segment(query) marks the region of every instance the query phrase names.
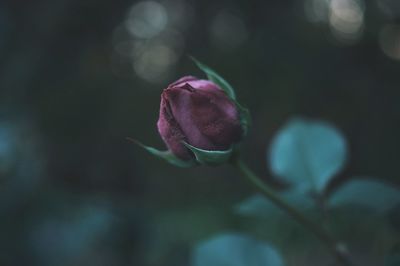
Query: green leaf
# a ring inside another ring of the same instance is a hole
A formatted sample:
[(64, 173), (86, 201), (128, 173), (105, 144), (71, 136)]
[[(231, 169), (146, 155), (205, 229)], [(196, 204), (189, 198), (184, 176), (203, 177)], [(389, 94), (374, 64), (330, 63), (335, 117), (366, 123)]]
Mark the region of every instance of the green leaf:
[(236, 99), (235, 92), (232, 86), (223, 78), (213, 70), (193, 57), (191, 57), (191, 58), (200, 69), (207, 75), (208, 79), (218, 85), (221, 89), (225, 91), (228, 96), (233, 100), (235, 100)]
[(269, 152), (269, 161), (272, 172), (277, 176), (284, 178), (293, 184), (295, 189), (305, 192), (313, 191), (320, 194), (325, 188), (329, 182), (344, 166), (347, 156), (347, 152), (346, 141), (340, 132), (328, 123), (321, 121), (296, 118), (291, 120), (281, 129), (273, 140)]
[(230, 159), (231, 156), (233, 151), (232, 146), (230, 149), (223, 151), (210, 151), (197, 148), (187, 143), (183, 142), (184, 145), (188, 148), (194, 153), (196, 158), (199, 163), (209, 165), (218, 165), (222, 164), (226, 162)]
[(400, 203), (400, 189), (376, 180), (359, 179), (361, 180), (352, 180), (339, 187), (331, 196), (328, 202), (329, 206), (335, 208), (345, 206), (359, 206), (368, 208), (378, 213), (387, 211), (393, 208)]
[(220, 234), (197, 244), (193, 249), (191, 261), (192, 261), (191, 266), (220, 266), (224, 265), (235, 266), (257, 266), (261, 265), (276, 266), (283, 266), (284, 262), (280, 254), (273, 246), (266, 242), (255, 239), (243, 234), (233, 233), (226, 233), (224, 234)]
[(196, 162), (193, 160), (188, 161), (184, 161), (176, 157), (174, 154), (167, 150), (168, 151), (161, 151), (155, 148), (148, 146), (147, 146), (136, 140), (128, 138), (128, 140), (133, 142), (143, 148), (150, 153), (157, 157), (165, 160), (169, 163), (176, 166), (184, 168), (191, 167), (196, 165)]
[[(273, 203), (262, 195), (260, 194), (256, 194), (246, 199), (242, 202), (234, 207), (234, 212), (244, 216), (252, 217), (265, 218), (269, 218), (272, 216), (287, 216), (287, 214)], [(280, 194), (281, 197), (292, 206), (299, 210), (303, 211), (307, 211), (316, 209), (315, 201), (310, 198), (306, 196), (298, 191), (289, 190), (281, 193)]]

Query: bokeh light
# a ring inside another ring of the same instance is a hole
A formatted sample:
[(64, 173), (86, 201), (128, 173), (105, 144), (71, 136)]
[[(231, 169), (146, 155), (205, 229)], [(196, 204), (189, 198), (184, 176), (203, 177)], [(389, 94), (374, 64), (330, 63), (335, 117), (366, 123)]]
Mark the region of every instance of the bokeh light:
[(168, 15), (165, 8), (157, 2), (151, 1), (143, 1), (145, 2), (140, 2), (133, 5), (125, 22), (125, 24), (130, 33), (136, 37), (141, 38), (150, 38), (155, 36), (161, 32), (166, 26), (168, 21)]
[(239, 47), (245, 42), (248, 37), (248, 32), (245, 25), (243, 20), (238, 16), (227, 10), (221, 10), (217, 14), (212, 21), (210, 31), (210, 37), (212, 42), (219, 50), (224, 51), (230, 51), (235, 49)]
[(329, 1), (331, 0), (307, 0), (304, 2), (305, 14), (306, 16), (309, 21), (317, 23), (318, 22), (326, 22), (328, 21), (329, 13)]
[(304, 6), (305, 10), (305, 14), (309, 21), (316, 23), (328, 24), (331, 34), (337, 42), (344, 44), (354, 44), (361, 38), (364, 28), (364, 14), (365, 8), (363, 0), (306, 0)]
[(0, 125), (0, 176), (4, 178), (7, 174), (10, 171), (14, 168), (16, 163), (18, 151), (16, 145), (17, 145), (15, 137), (15, 133), (9, 125), (5, 124)]
[(132, 70), (136, 76), (149, 83), (161, 84), (169, 80), (174, 73), (176, 65), (179, 60), (184, 53), (185, 45), (185, 40), (183, 33), (190, 25), (194, 16), (194, 12), (191, 6), (184, 1), (176, 0), (170, 0), (161, 2), (149, 1), (145, 1), (133, 4), (124, 22), (124, 27), (118, 26), (114, 32), (114, 45), (115, 53), (113, 57), (113, 71), (120, 75), (122, 71), (124, 76), (128, 76), (133, 75), (129, 72), (124, 72), (124, 67), (121, 67), (121, 62), (128, 62)]
[(330, 8), (329, 21), (333, 35), (341, 41), (346, 42), (351, 42), (355, 41), (360, 38), (361, 34), (363, 30), (364, 18), (364, 8), (362, 0), (331, 0), (330, 4)]
[(146, 44), (142, 51), (137, 51), (138, 49), (134, 52), (138, 52), (138, 55), (134, 57), (133, 62), (133, 67), (137, 75), (150, 82), (162, 81), (168, 78), (169, 74), (170, 67), (176, 62), (178, 58), (178, 54), (170, 47), (166, 45), (161, 42), (155, 42)]
[(31, 124), (23, 120), (17, 122), (18, 118), (13, 121), (0, 121), (0, 185), (0, 211), (6, 212), (20, 207), (20, 204), (24, 204), (25, 200), (30, 197), (32, 193), (37, 190), (43, 179), (45, 162), (42, 149), (40, 142)]
[(379, 8), (384, 14), (386, 16), (391, 19), (395, 19), (400, 17), (400, 1), (396, 0), (377, 0), (377, 3)]
[(389, 24), (390, 25), (385, 25), (381, 30), (379, 36), (379, 43), (382, 50), (387, 56), (391, 58), (396, 60), (400, 60), (400, 27), (399, 25)]

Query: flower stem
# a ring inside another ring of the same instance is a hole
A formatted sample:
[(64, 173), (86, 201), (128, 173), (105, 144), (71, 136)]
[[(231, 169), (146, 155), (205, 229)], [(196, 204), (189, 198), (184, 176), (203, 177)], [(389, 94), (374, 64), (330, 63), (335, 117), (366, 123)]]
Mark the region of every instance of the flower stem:
[(252, 171), (248, 167), (240, 158), (235, 156), (231, 162), (234, 167), (239, 170), (248, 181), (267, 198), (293, 218), (299, 223), (309, 230), (322, 242), (323, 242), (336, 258), (338, 262), (339, 262), (343, 265), (349, 266), (354, 265), (349, 261), (348, 255), (346, 251), (341, 243), (332, 238), (330, 234), (317, 224), (307, 218), (299, 211), (293, 207), (282, 198), (272, 189), (268, 186)]

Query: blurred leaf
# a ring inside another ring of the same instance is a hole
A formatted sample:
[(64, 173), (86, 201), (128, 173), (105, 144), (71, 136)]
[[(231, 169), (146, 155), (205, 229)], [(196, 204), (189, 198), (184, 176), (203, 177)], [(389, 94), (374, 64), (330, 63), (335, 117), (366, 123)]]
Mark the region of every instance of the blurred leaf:
[(30, 236), (32, 248), (40, 261), (40, 265), (74, 265), (86, 255), (93, 251), (94, 248), (104, 241), (111, 227), (114, 222), (114, 218), (112, 214), (108, 209), (92, 206), (86, 206), (76, 210), (63, 210), (68, 214), (63, 217), (50, 217), (39, 222), (36, 227), (32, 232)]
[(198, 162), (202, 164), (211, 165), (219, 165), (224, 163), (228, 161), (230, 158), (232, 154), (233, 149), (231, 148), (225, 151), (210, 151), (197, 148), (185, 142), (184, 141), (184, 145), (192, 151), (195, 155)]
[(157, 157), (167, 161), (169, 163), (175, 166), (181, 167), (184, 168), (191, 167), (196, 165), (196, 162), (193, 160), (188, 161), (184, 161), (178, 158), (173, 154), (169, 151), (161, 151), (155, 148), (148, 146), (147, 146), (136, 140), (128, 138), (131, 141), (143, 148), (150, 153)]
[(388, 184), (375, 180), (351, 180), (343, 185), (329, 198), (328, 203), (331, 207), (337, 207), (349, 205), (358, 205), (363, 207), (367, 207), (377, 212), (384, 212), (394, 207), (400, 203), (400, 189), (388, 185)]
[(397, 204), (391, 209), (390, 210), (388, 214), (388, 217), (391, 224), (395, 230), (400, 233), (400, 202)]
[(399, 266), (400, 264), (400, 243), (398, 243), (392, 250), (388, 256), (386, 256), (385, 262), (385, 266)]
[[(266, 198), (260, 194), (252, 196), (245, 200), (235, 207), (235, 212), (239, 214), (247, 216), (262, 217), (269, 217), (283, 214), (284, 215), (288, 215), (274, 204)], [(315, 204), (313, 200), (309, 197), (307, 197), (302, 193), (295, 191), (287, 191), (281, 194), (282, 198), (286, 200), (289, 204), (299, 210), (306, 211), (315, 208)]]
[(200, 69), (204, 72), (205, 72), (209, 80), (213, 82), (218, 85), (221, 89), (225, 91), (228, 96), (233, 100), (235, 100), (236, 99), (235, 92), (232, 86), (223, 78), (213, 70), (193, 57), (191, 57), (191, 58)]
[(385, 262), (385, 266), (399, 266), (400, 264), (400, 253), (396, 254), (395, 254), (388, 256)]
[(25, 206), (27, 202), (36, 192), (41, 186), (44, 179), (43, 173), (45, 157), (38, 145), (38, 138), (35, 134), (35, 130), (29, 125), (24, 124), (19, 121), (9, 122), (0, 120), (0, 212), (7, 211), (15, 212), (21, 206)]
[(393, 245), (399, 238), (399, 234), (388, 224), (387, 217), (378, 213), (375, 213), (370, 209), (354, 205), (342, 206), (328, 211), (329, 221), (329, 228), (333, 233), (337, 239), (346, 244), (350, 251), (356, 258), (358, 265), (383, 265), (383, 259)]
[[(234, 207), (234, 212), (240, 215), (242, 218), (241, 222), (244, 230), (252, 234), (266, 239), (283, 250), (288, 248), (297, 250), (315, 245), (315, 240), (309, 231), (295, 221), (284, 211), (260, 194), (255, 194)], [(301, 211), (310, 218), (315, 219), (321, 218), (314, 202), (311, 198), (298, 191), (291, 190), (280, 194), (289, 204)]]
[(253, 266), (265, 265), (266, 266), (283, 266), (284, 264), (280, 255), (276, 249), (267, 243), (254, 239), (245, 235), (234, 233), (228, 234), (221, 234), (197, 244), (192, 253), (192, 266)]
[(383, 265), (383, 258), (388, 252), (395, 242), (399, 240), (399, 235), (395, 228), (389, 224), (389, 220), (386, 211), (393, 210), (396, 205), (400, 202), (400, 190), (377, 180), (360, 179), (358, 180), (351, 180), (340, 187), (328, 198), (326, 203), (329, 210), (328, 214), (330, 222), (330, 228), (338, 238), (345, 242), (350, 246), (357, 247), (364, 252), (360, 256), (359, 260), (363, 260), (361, 265)]
[(328, 123), (321, 121), (316, 121), (297, 118), (291, 120), (278, 132), (277, 136), (273, 139), (269, 153), (269, 161), (271, 169), (275, 175), (285, 178), (293, 184), (295, 189), (305, 192), (312, 190), (315, 192), (322, 192), (330, 180), (343, 166), (347, 157), (346, 143), (340, 132)]
[(220, 203), (212, 205), (208, 203), (202, 205), (198, 205), (188, 204), (186, 208), (180, 209), (170, 209), (165, 212), (158, 211), (152, 222), (152, 229), (145, 246), (147, 261), (149, 265), (167, 265), (166, 258), (172, 251), (178, 247), (188, 247), (202, 239), (232, 226), (231, 214), (226, 211), (225, 205), (217, 207)]

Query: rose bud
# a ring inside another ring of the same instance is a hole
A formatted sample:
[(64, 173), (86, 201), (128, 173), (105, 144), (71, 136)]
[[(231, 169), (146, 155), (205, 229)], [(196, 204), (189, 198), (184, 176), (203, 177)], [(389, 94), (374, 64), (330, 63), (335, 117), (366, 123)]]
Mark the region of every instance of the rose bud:
[(143, 148), (153, 155), (166, 161), (173, 165), (181, 167), (190, 167), (197, 164), (216, 165), (228, 162), (234, 153), (238, 152), (238, 144), (247, 133), (251, 120), (249, 111), (237, 102), (235, 92), (232, 86), (212, 69), (193, 58), (194, 63), (207, 75), (208, 80), (203, 80), (190, 76), (186, 76), (171, 84), (162, 92), (159, 116), (157, 124), (158, 130), (169, 150), (164, 151), (145, 145), (138, 141), (131, 138), (126, 138)]
[(232, 145), (239, 142), (243, 135), (243, 130), (240, 118), (240, 113), (235, 102), (228, 97), (224, 90), (214, 83), (208, 80), (203, 80), (190, 76), (186, 76), (171, 84), (162, 92), (159, 117), (157, 124), (158, 130), (163, 140), (172, 154), (183, 161), (196, 160), (201, 163), (201, 159), (198, 155), (197, 151), (213, 154), (228, 151), (232, 151)]

